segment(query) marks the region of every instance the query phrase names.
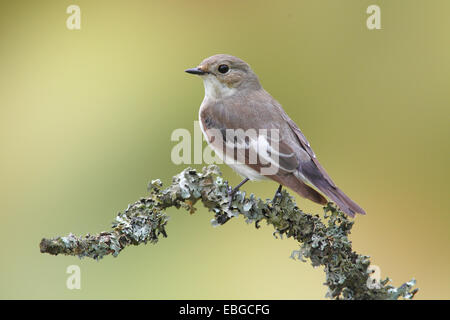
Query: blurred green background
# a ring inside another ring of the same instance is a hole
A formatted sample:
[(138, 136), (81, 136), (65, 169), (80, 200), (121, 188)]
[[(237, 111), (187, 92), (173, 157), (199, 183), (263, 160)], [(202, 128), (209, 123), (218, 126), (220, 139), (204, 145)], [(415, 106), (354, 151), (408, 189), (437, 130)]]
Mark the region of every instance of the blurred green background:
[[(449, 176), (450, 100), (450, 2), (446, 0), (347, 1), (102, 1), (98, 0), (6, 1), (0, 4), (0, 210), (2, 230), (0, 234), (0, 298), (61, 298), (238, 299), (323, 299), (326, 291), (323, 268), (313, 269), (310, 264), (288, 259), (297, 244), (292, 240), (275, 240), (268, 226), (258, 230), (238, 219), (216, 229), (210, 226), (212, 215), (201, 207), (192, 217), (184, 211), (170, 210), (169, 237), (158, 244), (128, 248), (117, 258), (108, 257), (99, 262), (72, 257), (40, 255), (38, 244), (43, 236), (95, 233), (107, 229), (117, 213), (145, 194), (149, 180), (159, 178), (166, 184), (186, 166), (171, 163), (171, 132), (178, 127), (192, 130), (204, 92), (201, 80), (182, 71), (217, 53), (230, 53), (249, 62), (264, 86), (279, 101), (308, 137), (319, 159), (340, 187), (367, 210), (367, 216), (357, 216), (351, 239), (357, 252), (370, 255), (374, 264), (397, 285), (416, 277), (420, 290), (416, 298), (450, 298)], [(81, 30), (66, 29), (66, 8), (73, 3), (81, 6)], [(375, 3), (381, 7), (382, 30), (367, 30), (367, 7)], [(66, 289), (66, 268), (73, 264), (81, 266), (81, 290)], [(276, 185), (270, 182), (248, 183), (243, 189), (264, 198), (272, 196)], [(297, 197), (301, 209), (321, 213), (321, 207)], [(234, 172), (222, 165), (223, 173), (234, 185), (241, 180)]]

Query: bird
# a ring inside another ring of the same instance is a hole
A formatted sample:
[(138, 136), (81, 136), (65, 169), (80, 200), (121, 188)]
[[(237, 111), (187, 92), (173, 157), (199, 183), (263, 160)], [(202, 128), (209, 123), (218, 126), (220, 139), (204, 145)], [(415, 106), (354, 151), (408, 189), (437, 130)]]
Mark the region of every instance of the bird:
[(233, 196), (246, 181), (271, 179), (279, 184), (273, 200), (280, 196), (283, 185), (292, 190), (302, 197), (325, 206), (330, 198), (347, 216), (354, 217), (356, 213), (365, 214), (364, 210), (341, 190), (337, 186), (319, 162), (306, 137), (296, 124), (286, 113), (279, 102), (272, 97), (262, 86), (257, 75), (253, 71), (248, 63), (234, 56), (226, 54), (217, 54), (205, 59), (196, 67), (185, 70), (186, 73), (197, 75), (203, 79), (205, 94), (199, 110), (199, 123), (205, 139), (219, 157), (236, 172), (244, 178), (235, 188), (229, 188), (228, 193), (231, 202)]

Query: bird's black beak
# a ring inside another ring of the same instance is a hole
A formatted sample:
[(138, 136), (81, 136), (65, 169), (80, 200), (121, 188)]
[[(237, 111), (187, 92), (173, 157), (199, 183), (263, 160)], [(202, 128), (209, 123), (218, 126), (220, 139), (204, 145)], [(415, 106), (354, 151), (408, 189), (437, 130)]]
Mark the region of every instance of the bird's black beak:
[(195, 68), (191, 68), (184, 71), (191, 74), (202, 75), (206, 74), (206, 72), (201, 69), (197, 67)]

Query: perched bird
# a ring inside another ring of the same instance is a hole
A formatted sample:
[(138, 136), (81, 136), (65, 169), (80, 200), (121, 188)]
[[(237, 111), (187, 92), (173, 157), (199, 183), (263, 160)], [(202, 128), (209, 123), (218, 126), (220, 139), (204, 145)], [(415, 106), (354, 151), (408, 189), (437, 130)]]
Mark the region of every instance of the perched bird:
[[(245, 179), (236, 187), (229, 190), (230, 201), (236, 191), (249, 180), (271, 179), (280, 184), (273, 200), (280, 194), (282, 186), (288, 187), (303, 197), (322, 205), (327, 203), (327, 198), (310, 186), (313, 186), (338, 205), (341, 210), (353, 218), (356, 213), (365, 214), (364, 210), (337, 187), (320, 163), (303, 133), (273, 97), (263, 89), (257, 76), (246, 62), (234, 56), (219, 53), (203, 60), (198, 67), (184, 70), (188, 73), (198, 75), (204, 80), (205, 96), (199, 110), (200, 126), (206, 139), (216, 153), (223, 158), (235, 161), (224, 161)], [(251, 151), (256, 152), (256, 157), (252, 156)], [(268, 132), (275, 134), (269, 136)]]

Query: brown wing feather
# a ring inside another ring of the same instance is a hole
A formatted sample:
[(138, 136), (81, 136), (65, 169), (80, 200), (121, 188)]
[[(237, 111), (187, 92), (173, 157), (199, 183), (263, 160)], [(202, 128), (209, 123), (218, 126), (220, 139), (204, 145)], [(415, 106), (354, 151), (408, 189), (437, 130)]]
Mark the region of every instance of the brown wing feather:
[[(204, 101), (200, 114), (200, 118), (205, 129), (214, 128), (222, 132), (228, 129), (279, 129), (279, 150), (284, 156), (280, 157), (279, 162), (280, 168), (277, 174), (268, 177), (287, 187), (292, 189), (302, 196), (320, 204), (325, 204), (326, 200), (321, 194), (309, 186), (293, 173), (298, 171), (312, 184), (332, 200), (346, 213), (353, 216), (355, 212), (365, 213), (363, 209), (344, 194), (334, 183), (328, 174), (318, 161), (308, 141), (301, 131), (285, 112), (279, 103), (264, 90), (252, 91), (249, 96), (243, 97), (237, 94), (229, 98), (218, 101)], [(258, 172), (263, 166), (259, 161), (255, 164), (245, 163)], [(244, 108), (241, 101), (245, 101), (249, 104)]]
[[(258, 156), (255, 163), (251, 163), (250, 159), (249, 150), (244, 147), (244, 141), (236, 136), (237, 140), (232, 141), (227, 134), (229, 129), (242, 130), (254, 129), (258, 130), (263, 129), (272, 129), (265, 124), (272, 124), (269, 120), (259, 122), (266, 125), (262, 128), (256, 127), (254, 121), (255, 115), (255, 110), (253, 110), (254, 115), (245, 115), (237, 110), (237, 106), (233, 104), (231, 99), (226, 105), (211, 104), (203, 106), (200, 115), (200, 120), (208, 138), (208, 142), (216, 148), (226, 151), (227, 156), (231, 156), (236, 161), (240, 155), (240, 160), (245, 159), (245, 163), (258, 172), (264, 167), (269, 166), (260, 160), (262, 159)], [(299, 162), (295, 152), (281, 136), (277, 144), (279, 154), (277, 166), (279, 175), (283, 175), (290, 174), (298, 170)], [(220, 135), (220, 139), (216, 139), (217, 135)], [(232, 144), (232, 148), (226, 147)], [(236, 118), (236, 114), (241, 115)]]
[(310, 161), (305, 161), (301, 163), (299, 169), (304, 176), (316, 187), (337, 204), (342, 211), (353, 217), (356, 213), (365, 214), (365, 211), (356, 203), (352, 200), (341, 190), (337, 187), (328, 174), (319, 162), (307, 139), (292, 119), (285, 113), (283, 109), (279, 106), (281, 113), (297, 137), (301, 145), (310, 157)]

